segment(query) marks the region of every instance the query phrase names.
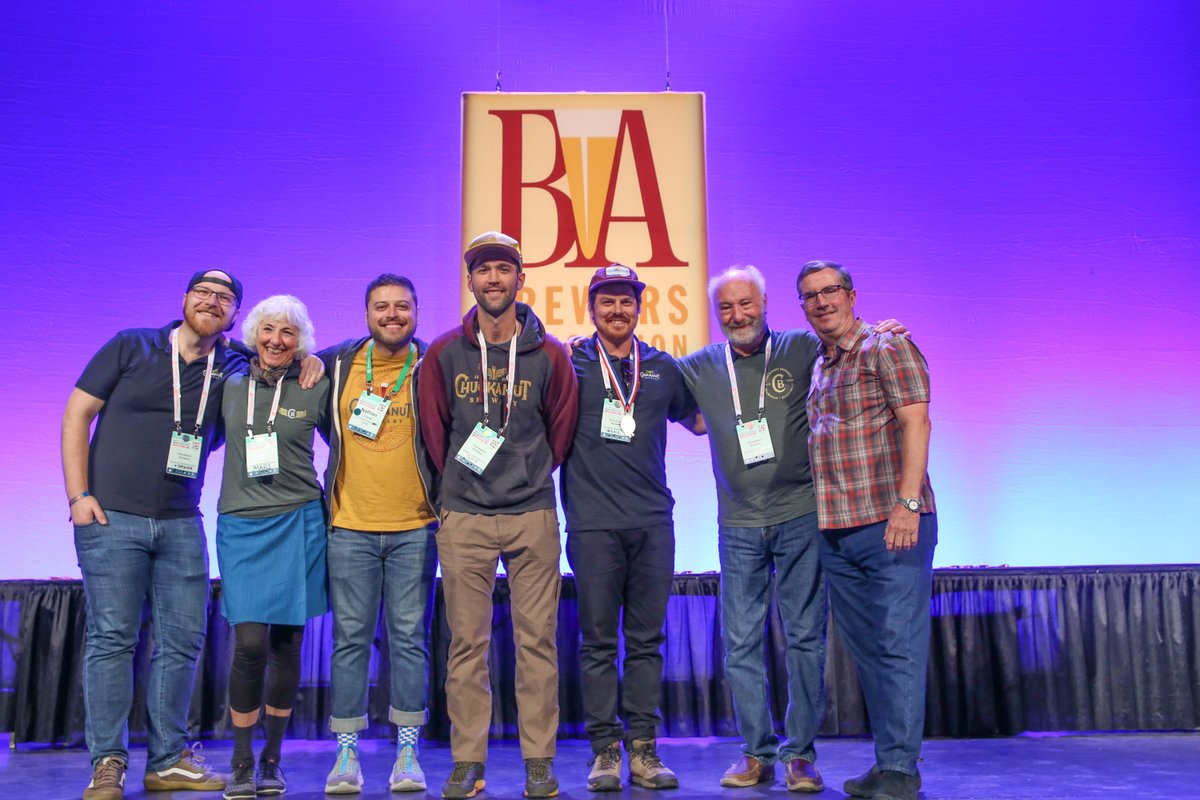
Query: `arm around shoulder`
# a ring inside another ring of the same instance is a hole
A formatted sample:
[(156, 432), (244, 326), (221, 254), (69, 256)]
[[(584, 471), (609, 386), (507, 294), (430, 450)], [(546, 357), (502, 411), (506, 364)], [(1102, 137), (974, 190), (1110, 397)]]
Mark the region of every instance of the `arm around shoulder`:
[(449, 403), (443, 370), (439, 358), (443, 348), (440, 336), (424, 354), (419, 363), (416, 390), (418, 413), (417, 420), (425, 448), (437, 472), (444, 471), (449, 444), (448, 433), (451, 421)]
[(563, 345), (549, 337), (545, 349), (550, 360), (551, 368), (543, 415), (555, 468), (562, 463), (571, 447), (578, 418), (578, 381), (574, 367)]

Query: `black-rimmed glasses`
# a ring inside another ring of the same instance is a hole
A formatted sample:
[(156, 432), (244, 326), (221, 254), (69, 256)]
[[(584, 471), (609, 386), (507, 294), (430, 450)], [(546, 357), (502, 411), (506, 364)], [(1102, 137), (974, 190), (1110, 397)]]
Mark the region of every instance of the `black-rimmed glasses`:
[(828, 299), (831, 299), (844, 289), (848, 291), (846, 287), (840, 284), (834, 284), (815, 291), (805, 292), (799, 294), (799, 298), (801, 299), (804, 305), (812, 305), (820, 295)]
[(214, 297), (219, 305), (226, 308), (232, 307), (236, 302), (236, 297), (231, 294), (212, 290), (205, 287), (195, 286), (190, 290), (199, 300), (206, 301)]

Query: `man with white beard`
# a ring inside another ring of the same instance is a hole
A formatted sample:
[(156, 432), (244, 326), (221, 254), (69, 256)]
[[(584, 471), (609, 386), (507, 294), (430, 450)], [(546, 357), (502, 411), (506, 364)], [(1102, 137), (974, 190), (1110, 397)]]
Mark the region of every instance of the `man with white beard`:
[[(726, 675), (733, 695), (737, 727), (744, 740), (743, 756), (722, 775), (721, 786), (748, 787), (774, 779), (774, 762), (784, 761), (786, 786), (790, 791), (819, 792), (824, 785), (815, 765), (814, 741), (823, 711), (822, 675), (825, 637), (825, 592), (818, 561), (816, 508), (807, 447), (809, 428), (805, 403), (819, 339), (805, 330), (772, 331), (767, 325), (766, 281), (758, 269), (749, 266), (730, 269), (709, 282), (710, 299), (727, 342), (712, 344), (678, 361), (698, 405), (709, 437), (718, 501), (718, 547), (721, 570), (722, 636), (726, 652)], [(775, 733), (768, 700), (764, 653), (764, 626), (770, 602), (772, 577), (785, 631), (788, 701), (782, 743)]]

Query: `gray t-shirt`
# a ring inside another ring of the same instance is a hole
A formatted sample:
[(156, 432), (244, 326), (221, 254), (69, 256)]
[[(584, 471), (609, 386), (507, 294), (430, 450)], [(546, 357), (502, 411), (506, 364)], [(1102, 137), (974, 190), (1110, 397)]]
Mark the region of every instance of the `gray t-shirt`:
[[(726, 343), (712, 344), (678, 361), (689, 389), (693, 392), (707, 426), (717, 491), (719, 524), (736, 527), (760, 527), (782, 523), (816, 511), (816, 507), (809, 460), (806, 401), (819, 341), (816, 336), (806, 331), (791, 330), (779, 332), (768, 331), (773, 348), (767, 370), (765, 410), (775, 457), (752, 465), (744, 465), (736, 431), (736, 421), (725, 355)], [(756, 418), (765, 357), (766, 336), (755, 354), (744, 357), (733, 355), (744, 421)]]
[[(328, 378), (323, 377), (313, 389), (303, 390), (295, 379), (299, 368), (293, 367), (284, 379), (274, 429), (277, 434), (280, 472), (273, 476), (254, 478), (247, 477), (245, 459), (246, 413), (249, 375), (236, 375), (227, 381), (222, 402), (222, 414), (226, 438), (224, 466), (218, 512), (242, 517), (263, 518), (289, 512), (308, 502), (323, 498), (313, 459), (313, 433), (326, 423), (330, 387)], [(254, 434), (265, 434), (275, 388), (259, 381), (255, 393)]]

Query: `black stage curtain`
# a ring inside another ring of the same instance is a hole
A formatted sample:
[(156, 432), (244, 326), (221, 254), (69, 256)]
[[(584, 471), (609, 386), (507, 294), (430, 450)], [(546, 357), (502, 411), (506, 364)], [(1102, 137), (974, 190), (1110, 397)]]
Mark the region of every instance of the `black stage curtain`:
[[(926, 735), (946, 737), (1009, 735), (1032, 730), (1172, 730), (1200, 728), (1200, 565), (1179, 566), (1025, 569), (952, 569), (935, 571), (932, 610), (933, 623), (928, 681)], [(85, 608), (79, 581), (0, 581), (0, 729), (12, 731), (12, 744), (29, 742), (79, 744), (83, 743), (82, 668)], [(731, 697), (724, 676), (716, 574), (676, 575), (668, 609), (662, 694), (663, 737), (736, 736)], [(220, 584), (213, 583), (207, 644), (197, 670), (190, 723), (198, 739), (226, 736), (226, 690), (234, 636), (219, 612)], [(303, 651), (302, 682), (288, 736), (313, 739), (327, 737), (332, 623), (328, 615), (309, 622)], [(495, 586), (491, 659), (493, 696), (492, 735), (501, 738), (517, 738), (509, 589), (501, 577)], [(857, 735), (869, 730), (854, 666), (831, 623), (827, 646), (825, 735)], [(584, 737), (579, 679), (579, 641), (574, 580), (565, 576), (559, 615), (561, 737)], [(444, 683), (449, 635), (439, 588), (431, 637), (430, 722), (424, 734), (431, 739), (449, 739)], [(388, 659), (381, 622), (371, 669), (368, 736), (386, 737)], [(786, 702), (783, 674), (784, 641), (777, 609), (769, 616), (766, 658), (774, 713), (781, 720)], [(151, 648), (151, 626), (147, 622), (136, 658), (135, 702), (130, 722), (132, 740), (145, 740), (144, 690)]]

